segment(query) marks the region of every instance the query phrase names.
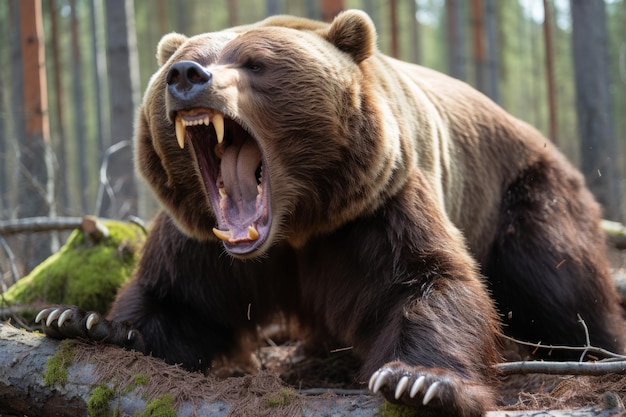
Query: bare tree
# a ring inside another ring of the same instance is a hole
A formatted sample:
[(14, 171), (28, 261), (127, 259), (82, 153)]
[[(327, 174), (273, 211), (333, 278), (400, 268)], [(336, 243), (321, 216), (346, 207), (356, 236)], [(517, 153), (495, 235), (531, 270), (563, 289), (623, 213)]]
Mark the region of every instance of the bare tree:
[(59, 25), (58, 20), (59, 8), (56, 0), (50, 0), (49, 4), (50, 14), (50, 35), (52, 68), (52, 85), (54, 86), (55, 106), (55, 110), (54, 114), (56, 123), (54, 124), (55, 128), (52, 140), (56, 143), (56, 153), (58, 164), (58, 171), (57, 176), (60, 199), (61, 212), (64, 212), (66, 208), (70, 205), (66, 156), (66, 136), (64, 118), (63, 91), (61, 81), (61, 72), (62, 74), (59, 34)]
[(551, 12), (548, 0), (543, 0), (544, 12), (544, 22), (543, 26), (544, 32), (545, 57), (546, 73), (546, 78), (548, 90), (548, 102), (549, 112), (548, 116), (549, 120), (549, 133), (551, 140), (558, 144), (558, 131), (555, 89), (553, 55), (551, 21)]
[(345, 9), (345, 0), (321, 0), (321, 12), (323, 20), (329, 22), (340, 12)]
[(397, 0), (389, 0), (389, 7), (390, 11), (389, 16), (390, 20), (391, 42), (390, 48), (391, 54), (395, 59), (399, 57), (398, 31), (397, 3)]
[(484, 12), (482, 0), (471, 0), (470, 5), (472, 28), (473, 50), (473, 56), (475, 71), (475, 84), (478, 90), (485, 92), (486, 84), (486, 72), (485, 29)]
[(581, 167), (591, 191), (603, 206), (605, 217), (614, 220), (622, 220), (621, 195), (618, 183), (619, 176), (616, 159), (616, 147), (613, 129), (609, 88), (609, 76), (607, 48), (606, 14), (604, 0), (588, 0), (586, 1), (571, 1), (571, 7), (573, 27), (573, 50), (575, 73), (578, 126), (582, 158)]
[[(112, 144), (131, 140), (133, 136), (134, 116), (140, 98), (139, 69), (134, 18), (134, 7), (133, 0), (107, 0), (105, 4), (107, 27), (107, 60), (111, 113), (111, 140)], [(108, 194), (103, 203), (100, 214), (110, 217), (118, 218), (137, 213), (137, 191), (135, 183), (132, 154), (129, 150), (117, 153), (109, 162), (110, 170), (116, 176), (110, 179), (115, 194)]]
[(267, 16), (276, 15), (280, 13), (280, 2), (277, 0), (266, 0), (266, 14)]
[(89, 9), (91, 36), (92, 60), (92, 70), (94, 90), (94, 96), (96, 116), (96, 134), (98, 154), (98, 158), (101, 159), (104, 153), (105, 148), (103, 116), (102, 96), (101, 92), (102, 88), (102, 82), (104, 65), (101, 51), (103, 49), (98, 37), (99, 20), (98, 17), (101, 12), (101, 4), (100, 0), (89, 0)]
[(313, 19), (319, 19), (318, 1), (314, 0), (306, 0), (306, 14), (308, 18)]
[(232, 26), (237, 26), (239, 21), (238, 10), (238, 4), (237, 0), (228, 0), (227, 5), (228, 3), (228, 8), (229, 24), (232, 28)]
[(499, 67), (496, 29), (497, 19), (496, 7), (494, 0), (484, 0), (485, 31), (487, 51), (487, 66), (488, 70), (487, 79), (485, 87), (489, 97), (496, 102), (500, 102), (499, 85)]
[[(24, 136), (17, 138), (20, 151), (20, 160), (18, 206), (18, 217), (30, 217), (50, 214), (54, 196), (53, 179), (51, 167), (47, 95), (41, 2), (37, 0), (19, 0), (19, 8), (21, 40), (23, 108), (24, 120)], [(29, 235), (24, 242), (23, 258), (27, 269), (30, 269), (50, 254), (50, 238)]]
[(454, 77), (463, 80), (467, 79), (465, 64), (466, 56), (465, 41), (465, 18), (463, 9), (464, 1), (460, 0), (446, 0), (447, 34), (448, 56), (449, 74)]
[(411, 17), (410, 24), (411, 41), (412, 61), (415, 63), (421, 63), (421, 42), (420, 27), (419, 22), (417, 18), (417, 14), (418, 10), (416, 1), (413, 0), (409, 2), (410, 6)]
[[(5, 87), (10, 79), (10, 75), (3, 71), (0, 74), (0, 219), (4, 216), (8, 209), (9, 205), (8, 199), (9, 171), (7, 164), (8, 138), (9, 138), (8, 129), (8, 124), (5, 117), (5, 93)], [(4, 39), (10, 39), (10, 25), (5, 25), (0, 30), (0, 36)], [(0, 51), (0, 68), (8, 68), (8, 59), (5, 59), (5, 51)], [(8, 8), (3, 11), (8, 15)], [(3, 5), (9, 4), (7, 1)], [(0, 12), (2, 12), (1, 7)]]
[(73, 108), (74, 112), (75, 134), (76, 145), (77, 151), (76, 164), (78, 168), (79, 191), (81, 206), (83, 213), (87, 213), (89, 208), (86, 192), (89, 184), (86, 129), (84, 105), (84, 100), (81, 53), (79, 39), (79, 26), (77, 12), (77, 4), (75, 0), (69, 0), (70, 9), (70, 21), (72, 49), (72, 68), (74, 75), (72, 78), (72, 91), (74, 104)]

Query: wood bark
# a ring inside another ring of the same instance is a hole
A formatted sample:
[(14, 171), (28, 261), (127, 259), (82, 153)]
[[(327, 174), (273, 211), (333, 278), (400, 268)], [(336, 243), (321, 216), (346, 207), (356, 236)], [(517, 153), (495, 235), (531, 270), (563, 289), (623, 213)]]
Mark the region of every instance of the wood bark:
[(76, 0), (69, 0), (70, 10), (70, 23), (72, 54), (72, 70), (74, 75), (72, 78), (72, 87), (74, 118), (75, 141), (77, 151), (75, 163), (78, 168), (79, 190), (80, 200), (82, 211), (86, 213), (91, 212), (88, 201), (87, 194), (89, 183), (89, 175), (87, 151), (87, 141), (86, 130), (84, 102), (83, 79), (82, 62), (79, 38), (79, 25)]
[(398, 20), (397, 11), (398, 9), (397, 0), (389, 0), (389, 6), (390, 14), (389, 12), (390, 24), (390, 30), (391, 34), (390, 41), (390, 46), (391, 56), (395, 58), (399, 58), (399, 50), (398, 27)]
[(61, 80), (61, 76), (63, 69), (61, 65), (61, 59), (58, 16), (61, 12), (56, 0), (50, 0), (50, 35), (52, 67), (52, 84), (54, 88), (55, 107), (54, 118), (56, 122), (54, 126), (55, 137), (51, 138), (56, 144), (56, 154), (58, 162), (58, 166), (57, 181), (59, 190), (60, 202), (60, 209), (59, 211), (62, 215), (70, 206), (70, 198), (68, 178), (68, 171), (66, 143), (65, 119), (63, 89)]
[(472, 26), (473, 56), (475, 71), (475, 85), (478, 90), (485, 92), (486, 86), (486, 71), (485, 30), (484, 12), (482, 0), (471, 0), (470, 6)]
[(422, 59), (420, 26), (419, 22), (417, 18), (418, 8), (416, 1), (411, 1), (410, 4), (411, 17), (410, 24), (411, 51), (412, 63), (420, 64)]
[[(18, 217), (27, 217), (39, 215), (49, 215), (54, 196), (53, 175), (51, 164), (46, 74), (41, 2), (37, 0), (19, 0), (19, 20), (21, 36), (22, 90), (24, 122), (23, 127), (24, 137), (18, 137), (18, 145), (20, 149), (20, 164), (18, 190)], [(50, 237), (26, 236), (23, 246), (21, 259), (25, 260), (27, 270), (29, 270), (50, 254)]]
[(458, 0), (446, 0), (445, 7), (446, 7), (447, 29), (448, 59), (448, 70), (450, 75), (463, 81), (467, 80), (465, 65), (466, 56), (465, 39), (465, 19), (463, 9), (465, 2)]
[(497, 39), (497, 19), (496, 2), (493, 0), (484, 0), (485, 33), (485, 37), (487, 53), (487, 78), (485, 86), (488, 96), (497, 103), (500, 103), (499, 80), (500, 78), (499, 71), (498, 44)]
[[(156, 359), (114, 347), (102, 345), (77, 344), (75, 359), (66, 363), (67, 379), (64, 384), (59, 383), (47, 384), (44, 375), (49, 365), (49, 359), (59, 352), (59, 342), (33, 333), (23, 331), (6, 324), (0, 324), (0, 414), (5, 416), (30, 415), (64, 417), (80, 417), (89, 415), (88, 402), (97, 387), (117, 385), (115, 381), (102, 378), (104, 370), (141, 362), (141, 367), (150, 371), (150, 385), (165, 388), (167, 392), (181, 394), (187, 398), (174, 404), (173, 411), (180, 417), (196, 415), (226, 416), (236, 412), (238, 406), (232, 397), (224, 400), (204, 400), (196, 396), (194, 392), (214, 391), (225, 382), (213, 378), (187, 372)], [(264, 410), (262, 406), (245, 412), (250, 417), (260, 415), (347, 415), (359, 417), (372, 417), (380, 414), (381, 397), (351, 392), (344, 396), (333, 395), (328, 392), (322, 395), (298, 396), (297, 403), (285, 404)], [(144, 386), (118, 391), (108, 404), (110, 415), (131, 415), (144, 412), (152, 398)], [(587, 408), (579, 410), (547, 411), (489, 411), (486, 417), (517, 417), (539, 415), (543, 417), (606, 417), (615, 415), (616, 409)], [(253, 376), (236, 378), (226, 378), (230, 392), (240, 390), (255, 397)], [(118, 359), (114, 362), (106, 362), (107, 355)]]
[(605, 216), (611, 220), (622, 221), (621, 204), (621, 194), (618, 182), (619, 178), (616, 158), (616, 148), (612, 120), (607, 48), (607, 34), (605, 5), (603, 0), (571, 1), (573, 36), (573, 49), (576, 89), (578, 128), (582, 157), (581, 168), (590, 189), (603, 207)]
[[(105, 2), (107, 29), (107, 69), (108, 67), (111, 129), (111, 144), (131, 140), (133, 136), (135, 113), (140, 101), (139, 69), (134, 18), (134, 0), (109, 0)], [(130, 215), (136, 215), (138, 210), (137, 193), (133, 164), (132, 153), (124, 151), (117, 154), (110, 161), (110, 172), (115, 174), (110, 179), (112, 186), (116, 191), (114, 200), (107, 198), (103, 201), (102, 212), (95, 214), (113, 218), (124, 218)]]
[(345, 0), (321, 0), (321, 13), (323, 21), (329, 22), (340, 12), (345, 9)]
[(552, 41), (551, 18), (551, 10), (548, 0), (543, 0), (544, 14), (544, 21), (543, 25), (544, 35), (545, 54), (546, 76), (548, 95), (548, 102), (549, 134), (551, 140), (556, 144), (558, 144), (558, 125), (557, 120), (556, 93), (554, 75), (553, 52)]

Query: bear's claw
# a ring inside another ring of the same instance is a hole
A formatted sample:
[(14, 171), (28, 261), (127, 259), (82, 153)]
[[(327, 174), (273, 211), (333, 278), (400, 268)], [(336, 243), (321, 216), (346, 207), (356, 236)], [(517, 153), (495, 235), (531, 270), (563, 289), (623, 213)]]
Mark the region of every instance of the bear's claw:
[(93, 312), (87, 312), (76, 307), (63, 307), (46, 308), (40, 311), (35, 318), (36, 323), (41, 323), (45, 334), (55, 339), (78, 338), (96, 341), (104, 341), (108, 343), (139, 351), (145, 351), (145, 346), (142, 335), (128, 323), (105, 320), (100, 314)]
[[(379, 392), (384, 386), (389, 385), (389, 390), (394, 391), (394, 400), (399, 400), (406, 391), (409, 385), (412, 375), (405, 374), (399, 379), (395, 385), (395, 389), (391, 385), (393, 370), (389, 368), (384, 367), (373, 373), (368, 384), (370, 390), (375, 394)], [(432, 399), (436, 397), (440, 386), (440, 381), (434, 379), (428, 387), (423, 395), (422, 404), (427, 405)], [(426, 375), (418, 375), (408, 392), (410, 398), (415, 398), (418, 392), (422, 391), (425, 385), (426, 379)]]
[(390, 402), (403, 404), (423, 411), (432, 416), (451, 416), (474, 417), (483, 416), (487, 406), (492, 400), (489, 388), (474, 381), (470, 382), (453, 370), (418, 366), (411, 366), (399, 361), (395, 361), (386, 364), (371, 375), (368, 385), (369, 390), (373, 393), (380, 393)]

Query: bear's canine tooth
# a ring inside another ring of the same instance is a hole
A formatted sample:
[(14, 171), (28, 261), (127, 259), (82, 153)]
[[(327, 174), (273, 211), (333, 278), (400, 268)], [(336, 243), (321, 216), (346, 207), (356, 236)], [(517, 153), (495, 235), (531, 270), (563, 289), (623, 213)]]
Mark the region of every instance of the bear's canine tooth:
[(185, 133), (186, 129), (180, 116), (177, 116), (175, 120), (175, 126), (176, 136), (178, 144), (181, 149), (184, 149), (185, 141)]
[(216, 112), (213, 116), (212, 121), (216, 134), (218, 143), (222, 144), (224, 137), (224, 118), (223, 114)]
[(224, 187), (220, 187), (219, 189), (219, 193), (221, 197), (226, 197), (227, 195), (226, 191)]
[(213, 232), (218, 239), (225, 241), (230, 241), (232, 238), (232, 234), (230, 230), (224, 231), (217, 229), (218, 228), (213, 228)]
[(254, 226), (253, 227), (252, 225), (248, 227), (248, 238), (253, 241), (258, 239), (259, 238), (259, 234), (257, 230)]

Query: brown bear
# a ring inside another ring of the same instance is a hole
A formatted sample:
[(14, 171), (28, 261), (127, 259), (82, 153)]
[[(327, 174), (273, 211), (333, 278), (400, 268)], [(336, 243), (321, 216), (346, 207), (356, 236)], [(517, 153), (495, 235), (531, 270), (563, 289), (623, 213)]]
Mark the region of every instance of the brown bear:
[[(362, 361), (362, 381), (391, 401), (414, 406), (429, 415), (480, 416), (494, 404), (493, 364), (497, 362), (500, 325), (511, 336), (544, 344), (583, 345), (586, 337), (577, 317), (584, 319), (593, 345), (620, 352), (624, 349), (624, 325), (607, 263), (599, 209), (579, 174), (544, 136), (467, 85), (429, 69), (396, 60), (377, 52), (375, 28), (366, 13), (347, 10), (329, 24), (291, 17), (273, 17), (256, 24), (188, 38), (177, 34), (166, 35), (158, 46), (159, 69), (153, 76), (138, 114), (135, 142), (137, 167), (166, 209), (155, 218), (136, 277), (121, 291), (106, 319), (70, 306), (41, 311), (45, 332), (52, 337), (84, 337), (135, 348), (196, 371), (209, 368), (215, 356), (235, 351), (241, 336), (281, 315), (297, 318), (312, 334), (350, 346)], [(567, 352), (554, 351), (552, 356), (569, 357)]]

